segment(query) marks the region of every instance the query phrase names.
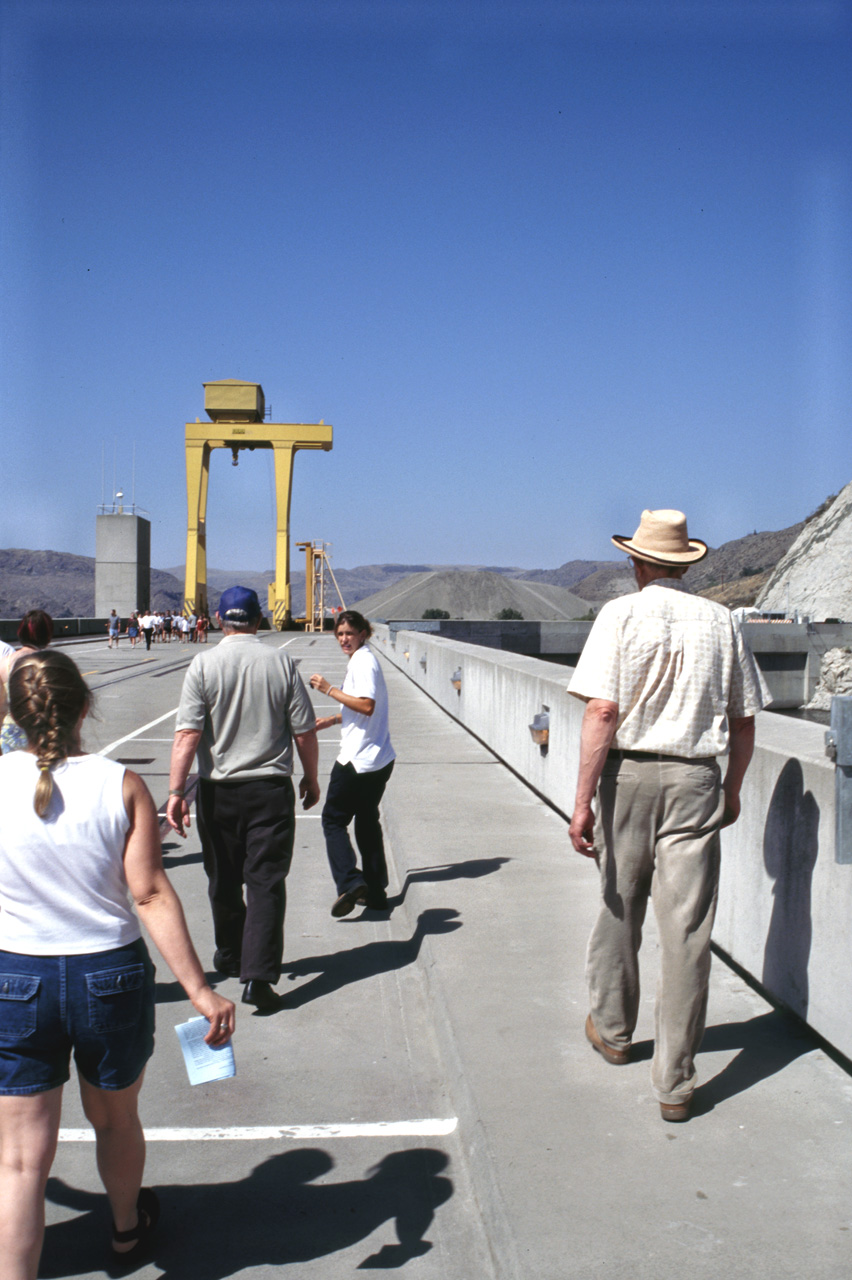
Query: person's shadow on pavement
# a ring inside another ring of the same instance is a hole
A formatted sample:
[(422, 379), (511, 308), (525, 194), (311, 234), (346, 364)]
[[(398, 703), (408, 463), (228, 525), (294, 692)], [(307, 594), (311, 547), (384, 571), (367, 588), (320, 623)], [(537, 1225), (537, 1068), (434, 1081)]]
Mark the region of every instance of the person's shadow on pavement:
[[(410, 884), (446, 882), (463, 879), (477, 879), (499, 871), (502, 865), (512, 860), (507, 856), (489, 858), (471, 859), (465, 861), (417, 868), (407, 873), (399, 893), (388, 897), (387, 907), (381, 911), (382, 915), (404, 903)], [(377, 911), (368, 908), (358, 919), (370, 919), (376, 917)]]
[(453, 932), (463, 926), (457, 912), (451, 909), (433, 908), (424, 911), (419, 915), (414, 933), (410, 939), (378, 941), (338, 952), (304, 958), (282, 964), (282, 972), (290, 980), (313, 974), (317, 976), (294, 991), (282, 992), (281, 1001), (282, 1008), (294, 1009), (348, 985), (381, 974), (404, 968), (416, 960), (425, 936)]
[(418, 868), (406, 874), (401, 890), (398, 894), (388, 896), (386, 905), (382, 908), (365, 906), (360, 914), (348, 917), (347, 924), (374, 921), (378, 918), (387, 918), (392, 911), (404, 903), (409, 887), (412, 883), (446, 882), (463, 879), (477, 879), (498, 871), (503, 864), (513, 860), (508, 857), (497, 857), (485, 859), (470, 859), (466, 861)]
[[(443, 1151), (427, 1148), (389, 1153), (360, 1180), (315, 1185), (335, 1164), (326, 1151), (299, 1147), (269, 1157), (242, 1181), (192, 1185), (170, 1185), (159, 1189), (164, 1214), (152, 1240), (150, 1259), (169, 1280), (221, 1280), (254, 1267), (279, 1267), (331, 1255), (363, 1241), (384, 1223), (394, 1220), (398, 1244), (386, 1244), (358, 1262), (358, 1269), (392, 1269), (428, 1252), (433, 1245), (423, 1238), (437, 1208), (453, 1195), (453, 1181), (440, 1175), (450, 1161)], [(79, 1217), (47, 1227), (39, 1274), (45, 1280), (102, 1271), (109, 1250), (110, 1214), (105, 1196), (74, 1189), (56, 1177), (48, 1180), (47, 1200), (81, 1212)]]
[(707, 1027), (700, 1053), (737, 1049), (741, 1050), (718, 1075), (700, 1085), (696, 1091), (693, 1110), (696, 1115), (711, 1111), (716, 1105), (746, 1090), (784, 1069), (797, 1058), (815, 1049), (818, 1044), (804, 1023), (795, 1017), (775, 1009), (740, 1022)]

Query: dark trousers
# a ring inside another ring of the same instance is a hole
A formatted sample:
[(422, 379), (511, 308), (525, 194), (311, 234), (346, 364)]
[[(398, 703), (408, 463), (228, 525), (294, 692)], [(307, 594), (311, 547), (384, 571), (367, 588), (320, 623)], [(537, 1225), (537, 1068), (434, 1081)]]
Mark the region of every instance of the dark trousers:
[[(322, 823), (330, 866), (339, 895), (363, 884), (370, 890), (384, 892), (388, 882), (382, 831), (379, 816), (379, 805), (394, 764), (392, 760), (387, 766), (375, 772), (357, 773), (352, 765), (335, 762), (331, 773), (322, 815)], [(346, 828), (353, 819), (355, 838), (361, 856), (362, 870), (358, 870), (356, 856)]]
[(213, 918), (216, 947), (227, 961), (241, 964), (241, 981), (260, 980), (277, 982), (283, 955), (283, 932), (286, 901), (285, 879), (292, 860), (295, 823), (294, 785), (288, 776), (229, 783), (200, 780), (197, 799), (197, 818)]
[(150, 650), (153, 633), (153, 628), (143, 628), (143, 635), (145, 640), (146, 646), (146, 650)]

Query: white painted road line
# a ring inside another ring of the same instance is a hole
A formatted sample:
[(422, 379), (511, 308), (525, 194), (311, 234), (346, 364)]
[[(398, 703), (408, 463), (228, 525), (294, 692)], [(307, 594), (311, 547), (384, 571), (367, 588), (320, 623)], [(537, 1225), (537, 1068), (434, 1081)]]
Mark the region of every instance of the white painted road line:
[[(447, 1136), (456, 1130), (458, 1123), (457, 1118), (393, 1122), (357, 1123), (280, 1126), (260, 1126), (221, 1128), (147, 1128), (143, 1131), (147, 1142), (226, 1141), (261, 1141), (279, 1139), (288, 1139), (296, 1141), (334, 1138), (403, 1137), (434, 1137)], [(95, 1142), (94, 1129), (59, 1129), (59, 1142)]]
[(136, 738), (147, 730), (156, 726), (176, 714), (178, 708), (176, 707), (158, 718), (142, 726), (135, 731), (115, 741), (102, 749), (98, 754), (102, 755), (106, 755), (119, 746)]

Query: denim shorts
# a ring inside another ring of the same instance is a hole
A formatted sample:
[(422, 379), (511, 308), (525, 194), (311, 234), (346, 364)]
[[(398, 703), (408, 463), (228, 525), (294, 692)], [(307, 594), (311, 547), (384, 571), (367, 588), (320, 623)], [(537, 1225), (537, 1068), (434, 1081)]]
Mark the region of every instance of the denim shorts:
[(79, 1075), (96, 1088), (111, 1090), (125, 1089), (137, 1081), (154, 1048), (154, 967), (142, 938), (126, 947), (91, 954), (62, 956), (31, 956), (0, 950), (0, 1095), (27, 1095), (46, 1091), (64, 1084), (70, 1077), (69, 1067), (72, 1050)]

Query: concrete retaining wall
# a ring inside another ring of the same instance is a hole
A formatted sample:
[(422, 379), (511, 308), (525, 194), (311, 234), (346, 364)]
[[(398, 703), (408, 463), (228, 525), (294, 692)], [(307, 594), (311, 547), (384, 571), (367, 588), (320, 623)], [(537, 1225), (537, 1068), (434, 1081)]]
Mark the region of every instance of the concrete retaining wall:
[[(723, 833), (723, 867), (715, 941), (731, 958), (847, 1057), (852, 1057), (852, 866), (835, 862), (834, 766), (824, 755), (824, 730), (818, 725), (762, 712), (757, 721), (757, 749), (743, 789), (743, 813), (738, 823)], [(573, 808), (583, 705), (564, 691), (570, 672), (542, 660), (489, 649), (419, 631), (391, 631), (387, 625), (376, 625), (373, 645), (452, 716), (484, 742), (493, 752), (568, 818)], [(546, 755), (532, 741), (529, 726), (544, 706), (550, 712), (550, 736)], [(459, 672), (459, 692), (452, 684)]]

